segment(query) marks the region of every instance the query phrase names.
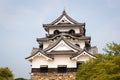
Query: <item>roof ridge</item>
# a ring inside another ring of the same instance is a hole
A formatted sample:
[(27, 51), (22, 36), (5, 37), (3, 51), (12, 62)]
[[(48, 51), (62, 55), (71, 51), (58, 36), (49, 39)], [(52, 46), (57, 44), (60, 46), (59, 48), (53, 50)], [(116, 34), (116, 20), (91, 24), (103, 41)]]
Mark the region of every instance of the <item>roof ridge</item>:
[(57, 22), (64, 16), (70, 20), (72, 22), (76, 24), (79, 24), (79, 22), (78, 22), (69, 16), (65, 10), (63, 10), (62, 14), (55, 20), (49, 24), (55, 24)]

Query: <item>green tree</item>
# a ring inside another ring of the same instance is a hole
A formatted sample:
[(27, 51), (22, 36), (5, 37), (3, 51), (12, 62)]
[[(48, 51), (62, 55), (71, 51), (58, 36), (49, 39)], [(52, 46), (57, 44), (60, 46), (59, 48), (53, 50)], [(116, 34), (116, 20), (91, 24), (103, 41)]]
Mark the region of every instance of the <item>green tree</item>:
[(105, 48), (103, 49), (107, 54), (116, 56), (119, 55), (120, 55), (120, 44), (118, 44), (114, 42), (110, 43), (107, 43)]
[(11, 70), (7, 67), (5, 68), (0, 68), (0, 80), (13, 80), (13, 75)]
[(97, 59), (93, 60), (90, 60), (80, 65), (79, 64), (79, 68), (76, 75), (76, 80), (120, 80), (120, 54), (119, 56), (120, 52), (119, 53), (120, 49), (120, 45), (116, 43), (112, 42), (114, 43), (111, 43), (107, 44), (106, 48), (104, 48), (104, 52), (105, 50), (106, 54), (98, 54), (96, 55)]

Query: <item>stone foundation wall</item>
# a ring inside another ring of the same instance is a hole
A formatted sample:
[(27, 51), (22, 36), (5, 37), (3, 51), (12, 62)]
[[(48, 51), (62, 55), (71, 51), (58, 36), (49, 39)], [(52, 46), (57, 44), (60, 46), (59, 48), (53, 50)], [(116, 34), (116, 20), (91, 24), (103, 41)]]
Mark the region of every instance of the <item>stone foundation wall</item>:
[(76, 73), (75, 72), (65, 73), (57, 73), (53, 72), (55, 73), (32, 73), (31, 76), (31, 80), (75, 80), (75, 75)]

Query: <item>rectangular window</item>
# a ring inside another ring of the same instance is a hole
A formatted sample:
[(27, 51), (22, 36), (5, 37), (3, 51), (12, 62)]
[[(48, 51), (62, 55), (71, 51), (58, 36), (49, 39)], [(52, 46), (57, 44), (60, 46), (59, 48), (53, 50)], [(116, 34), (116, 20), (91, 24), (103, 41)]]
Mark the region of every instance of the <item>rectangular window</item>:
[(77, 64), (77, 69), (79, 68), (79, 64), (80, 65), (84, 62), (82, 61), (78, 61)]
[(48, 65), (40, 65), (40, 72), (43, 73), (47, 73), (48, 71)]
[(58, 65), (58, 70), (57, 68), (58, 72), (59, 73), (66, 73), (67, 71), (67, 65)]

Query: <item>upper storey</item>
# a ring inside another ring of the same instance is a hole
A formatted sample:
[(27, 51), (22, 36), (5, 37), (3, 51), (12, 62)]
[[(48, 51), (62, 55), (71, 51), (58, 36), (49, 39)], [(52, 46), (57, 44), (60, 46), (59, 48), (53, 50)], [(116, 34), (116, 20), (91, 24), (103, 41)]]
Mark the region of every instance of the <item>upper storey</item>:
[(62, 33), (66, 33), (76, 36), (85, 36), (85, 23), (80, 23), (76, 21), (69, 16), (67, 14), (65, 10), (61, 13), (63, 14), (60, 16), (55, 20), (51, 23), (49, 24), (43, 24), (44, 29), (48, 32), (47, 36), (49, 37), (52, 36)]

